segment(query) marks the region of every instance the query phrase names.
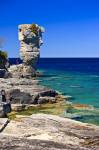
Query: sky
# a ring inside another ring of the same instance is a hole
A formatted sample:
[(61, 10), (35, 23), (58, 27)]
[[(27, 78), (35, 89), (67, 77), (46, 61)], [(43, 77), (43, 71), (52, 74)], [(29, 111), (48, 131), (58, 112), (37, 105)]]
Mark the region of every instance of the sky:
[(21, 24), (36, 23), (39, 25), (43, 26), (45, 28), (45, 32), (43, 35), (43, 39), (44, 43), (41, 48), (40, 52), (41, 57), (99, 57), (99, 0), (0, 0), (0, 36), (4, 41), (2, 48), (4, 50), (8, 52), (9, 57), (19, 57), (19, 53), (20, 45), (18, 38), (18, 25)]

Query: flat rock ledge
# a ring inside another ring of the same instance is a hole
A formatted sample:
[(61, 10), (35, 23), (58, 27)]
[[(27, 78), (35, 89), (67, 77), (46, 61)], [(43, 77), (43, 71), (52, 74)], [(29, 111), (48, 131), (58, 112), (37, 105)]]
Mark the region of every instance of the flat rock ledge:
[(7, 78), (9, 79), (0, 78), (0, 89), (2, 89), (6, 91), (6, 96), (8, 101), (9, 97), (13, 98), (12, 99), (11, 103), (14, 104), (31, 104), (44, 103), (48, 102), (50, 98), (54, 103), (55, 97), (58, 93), (54, 90), (48, 88), (40, 85), (39, 83), (40, 83), (39, 81), (32, 78), (29, 79), (25, 78)]
[(99, 150), (99, 127), (94, 125), (91, 125), (83, 123), (69, 119), (60, 117), (59, 116), (43, 114), (34, 114), (30, 116), (23, 116), (19, 115), (15, 120), (10, 121), (4, 129), (0, 134), (0, 150), (11, 150), (9, 149), (18, 150), (44, 150)]

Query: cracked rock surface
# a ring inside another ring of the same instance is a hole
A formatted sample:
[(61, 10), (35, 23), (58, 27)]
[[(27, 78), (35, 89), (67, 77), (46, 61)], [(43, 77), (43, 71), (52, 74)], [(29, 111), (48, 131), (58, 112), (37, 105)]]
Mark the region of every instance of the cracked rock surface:
[(0, 149), (10, 149), (12, 148), (16, 150), (24, 150), (28, 148), (30, 150), (38, 150), (42, 149), (51, 150), (98, 150), (99, 148), (99, 127), (94, 125), (91, 125), (83, 123), (69, 119), (60, 117), (59, 116), (43, 114), (34, 114), (30, 116), (17, 116), (16, 120), (10, 121), (10, 122), (0, 134)]

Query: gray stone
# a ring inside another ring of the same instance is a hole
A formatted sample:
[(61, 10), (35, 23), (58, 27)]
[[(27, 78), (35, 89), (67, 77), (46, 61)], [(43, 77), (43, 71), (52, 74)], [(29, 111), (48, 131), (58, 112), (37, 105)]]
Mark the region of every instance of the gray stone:
[(4, 118), (8, 116), (6, 114), (3, 110), (3, 106), (2, 109), (0, 106), (0, 118)]
[(32, 102), (32, 97), (29, 93), (23, 92), (22, 92), (18, 89), (12, 89), (7, 92), (5, 93), (9, 96), (7, 97), (11, 97), (11, 103), (14, 104), (31, 104)]
[(59, 94), (54, 90), (50, 89), (48, 90), (47, 90), (40, 92), (40, 95), (41, 97), (46, 96), (54, 97)]
[(5, 71), (6, 73), (5, 69), (0, 69), (0, 78), (3, 78), (5, 75)]
[(17, 111), (17, 112), (25, 110), (25, 107), (27, 107), (23, 104), (13, 104), (11, 105), (12, 111)]
[(45, 96), (43, 97), (39, 97), (38, 102), (38, 104), (42, 104), (50, 102), (48, 103), (55, 103), (56, 101), (55, 97)]
[(25, 116), (17, 115), (15, 120), (10, 121), (10, 122), (2, 132), (0, 136), (0, 145), (2, 149), (8, 146), (10, 150), (13, 146), (13, 149), (20, 149), (18, 150), (24, 149), (28, 149), (33, 150), (31, 149), (38, 150), (42, 149), (47, 150), (99, 150), (99, 127), (94, 125), (91, 125), (83, 123), (69, 119), (60, 117), (55, 115), (39, 114), (34, 114), (30, 116)]
[(39, 81), (34, 79), (20, 78), (19, 79), (15, 78), (10, 78), (8, 79), (0, 79), (0, 89), (4, 89), (6, 91), (6, 95), (7, 101), (9, 101), (11, 97), (11, 103), (14, 104), (37, 104), (38, 102), (38, 100), (41, 96), (44, 99), (45, 96), (45, 100), (47, 96), (49, 100), (51, 96), (52, 98), (53, 96), (53, 100), (58, 93), (57, 92), (53, 90), (40, 85), (39, 86)]
[(6, 69), (0, 69), (0, 78), (7, 78), (11, 75), (10, 74)]
[(76, 146), (72, 145), (74, 146), (67, 144), (69, 145), (65, 144), (61, 144), (53, 141), (42, 140), (38, 139), (39, 140), (35, 139), (31, 139), (30, 141), (30, 139), (14, 137), (5, 136), (1, 135), (0, 140), (0, 149), (3, 150), (8, 150), (13, 148), (13, 150), (28, 150), (26, 149), (31, 150), (98, 150), (98, 147), (97, 149), (89, 148), (85, 148), (78, 146)]
[(2, 103), (4, 102), (0, 103), (0, 117), (2, 118), (3, 117), (7, 117), (7, 113), (10, 113), (11, 111), (11, 104), (9, 103)]
[(20, 65), (13, 65), (8, 69), (11, 74), (11, 77), (15, 78), (15, 77), (17, 78), (22, 77), (20, 78), (26, 77), (26, 78), (34, 76), (36, 76), (36, 74), (34, 68), (28, 65), (22, 64), (18, 64)]

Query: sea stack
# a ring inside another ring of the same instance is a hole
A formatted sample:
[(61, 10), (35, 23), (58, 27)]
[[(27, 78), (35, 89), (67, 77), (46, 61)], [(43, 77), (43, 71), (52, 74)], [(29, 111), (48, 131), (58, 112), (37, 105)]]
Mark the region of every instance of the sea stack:
[(44, 29), (36, 24), (21, 24), (23, 25), (19, 25), (18, 29), (19, 27), (18, 33), (19, 33), (20, 49), (20, 56), (23, 61), (24, 64), (30, 66), (34, 67), (35, 69), (36, 65), (36, 64), (40, 55), (40, 47), (43, 43), (42, 38), (42, 32), (44, 32)]
[(23, 24), (18, 26), (18, 33), (20, 44), (20, 56), (23, 62), (21, 65), (12, 66), (10, 69), (10, 72), (13, 72), (12, 75), (14, 74), (16, 77), (16, 75), (18, 76), (27, 77), (31, 77), (36, 75), (36, 70), (37, 62), (40, 56), (40, 47), (43, 43), (42, 38), (42, 33), (44, 32), (44, 28), (40, 26), (39, 26), (36, 24)]

